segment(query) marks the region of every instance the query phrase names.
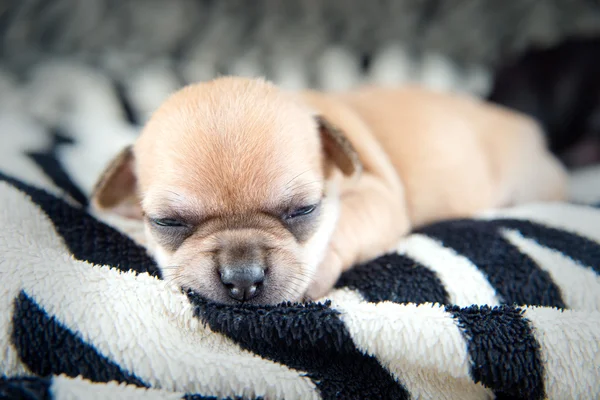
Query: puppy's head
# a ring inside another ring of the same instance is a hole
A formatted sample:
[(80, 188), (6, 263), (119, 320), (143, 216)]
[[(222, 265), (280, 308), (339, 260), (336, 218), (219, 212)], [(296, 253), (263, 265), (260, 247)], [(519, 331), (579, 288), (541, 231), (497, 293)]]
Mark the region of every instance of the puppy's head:
[(148, 247), (162, 269), (164, 277), (215, 301), (226, 303), (246, 302), (268, 304), (301, 300), (323, 256), (336, 223), (338, 211), (337, 183), (339, 176), (355, 174), (359, 165), (355, 152), (339, 131), (287, 93), (264, 81), (239, 78), (221, 78), (213, 81), (186, 87), (169, 98), (152, 117), (135, 144), (118, 155), (101, 177), (92, 196), (92, 203), (97, 209), (143, 220), (146, 226)]

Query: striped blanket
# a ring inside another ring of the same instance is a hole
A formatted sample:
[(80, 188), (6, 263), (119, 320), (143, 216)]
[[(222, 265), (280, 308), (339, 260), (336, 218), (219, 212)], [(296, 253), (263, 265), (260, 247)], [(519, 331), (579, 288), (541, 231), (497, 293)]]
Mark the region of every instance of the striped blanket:
[[(48, 122), (11, 112), (0, 115), (0, 323), (0, 398), (55, 399), (211, 399), (215, 398), (276, 399), (588, 399), (600, 396), (600, 208), (580, 203), (530, 204), (505, 210), (491, 211), (477, 218), (437, 223), (420, 229), (398, 243), (397, 250), (345, 273), (329, 297), (316, 303), (234, 307), (209, 303), (164, 281), (154, 262), (136, 241), (134, 228), (95, 217), (86, 210), (88, 192), (101, 167), (120, 145), (133, 137), (137, 128), (109, 112), (75, 115), (61, 121), (61, 132)], [(578, 186), (600, 188), (600, 171)], [(80, 112), (90, 105), (83, 100), (75, 105)]]

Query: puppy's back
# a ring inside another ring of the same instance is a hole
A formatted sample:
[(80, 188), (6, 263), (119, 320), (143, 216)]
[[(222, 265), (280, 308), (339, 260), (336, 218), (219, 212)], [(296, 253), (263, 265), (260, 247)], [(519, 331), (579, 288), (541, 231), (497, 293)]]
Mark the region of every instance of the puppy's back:
[(466, 216), (487, 208), (504, 206), (526, 201), (563, 199), (565, 190), (565, 171), (546, 149), (542, 134), (536, 123), (528, 117), (466, 96), (440, 93), (416, 87), (393, 89), (370, 87), (351, 92), (332, 94), (333, 99), (351, 109), (365, 122), (375, 140), (379, 142), (404, 185), (409, 214), (415, 226), (441, 219)]

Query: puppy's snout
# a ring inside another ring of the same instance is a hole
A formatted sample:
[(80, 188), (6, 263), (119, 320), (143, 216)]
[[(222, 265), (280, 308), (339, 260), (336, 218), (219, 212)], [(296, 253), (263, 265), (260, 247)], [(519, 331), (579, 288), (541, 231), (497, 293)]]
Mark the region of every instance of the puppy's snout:
[(247, 301), (257, 296), (262, 288), (262, 286), (264, 279), (264, 267), (257, 265), (249, 265), (242, 267), (230, 267), (226, 266), (221, 268), (221, 280), (225, 287), (228, 291), (228, 295), (235, 300), (240, 301)]
[(263, 288), (266, 267), (264, 263), (262, 249), (254, 246), (236, 247), (222, 250), (219, 256), (219, 270), (222, 284), (227, 292), (228, 296), (237, 301), (241, 302), (250, 300), (259, 295)]

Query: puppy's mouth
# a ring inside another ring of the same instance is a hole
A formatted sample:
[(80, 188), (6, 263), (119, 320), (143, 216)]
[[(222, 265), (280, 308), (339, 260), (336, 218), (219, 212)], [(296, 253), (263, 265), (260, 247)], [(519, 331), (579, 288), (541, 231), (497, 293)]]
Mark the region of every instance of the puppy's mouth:
[(207, 279), (188, 275), (184, 271), (191, 268), (182, 265), (175, 273), (175, 277), (170, 277), (169, 268), (164, 273), (166, 279), (173, 281), (187, 293), (212, 302), (231, 305), (275, 305), (288, 302), (301, 302), (306, 301), (305, 293), (310, 281), (299, 276), (276, 277), (274, 271), (277, 267), (264, 269), (253, 266), (244, 267), (239, 269), (227, 269), (220, 271)]

